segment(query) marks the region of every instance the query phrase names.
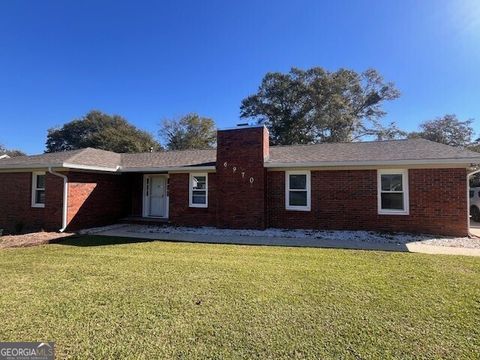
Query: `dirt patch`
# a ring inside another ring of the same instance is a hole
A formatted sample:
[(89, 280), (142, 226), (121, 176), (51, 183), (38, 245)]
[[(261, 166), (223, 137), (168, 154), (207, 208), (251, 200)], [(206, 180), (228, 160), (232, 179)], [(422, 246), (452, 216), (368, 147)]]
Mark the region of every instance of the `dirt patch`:
[(74, 235), (73, 233), (44, 232), (38, 232), (34, 233), (31, 233), (19, 235), (9, 235), (0, 237), (0, 249), (5, 248), (24, 247), (35, 246), (48, 243), (53, 242), (61, 238), (68, 237)]

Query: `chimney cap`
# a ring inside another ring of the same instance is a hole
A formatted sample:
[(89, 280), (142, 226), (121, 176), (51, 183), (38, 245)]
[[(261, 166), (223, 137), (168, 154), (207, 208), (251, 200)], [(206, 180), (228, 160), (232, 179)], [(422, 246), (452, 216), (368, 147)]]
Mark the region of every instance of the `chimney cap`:
[(265, 125), (263, 124), (254, 124), (244, 123), (240, 123), (236, 125), (238, 126), (233, 127), (219, 128), (218, 131), (235, 130), (249, 129), (258, 128), (265, 128)]

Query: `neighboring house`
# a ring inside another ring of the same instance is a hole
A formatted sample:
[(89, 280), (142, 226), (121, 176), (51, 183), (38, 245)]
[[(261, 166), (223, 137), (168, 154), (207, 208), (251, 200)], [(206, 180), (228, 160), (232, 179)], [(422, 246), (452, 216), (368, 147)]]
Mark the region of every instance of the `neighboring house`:
[(128, 154), (121, 154), (90, 148), (72, 151), (20, 157), (0, 160), (0, 227), (12, 231), (22, 225), (24, 229), (69, 230), (109, 224), (126, 217), (138, 220), (168, 221), (175, 225), (262, 229), (267, 227), (286, 228), (342, 229), (419, 232), (463, 236), (468, 234), (467, 172), (471, 164), (480, 163), (480, 154), (420, 139), (269, 147), (267, 128), (256, 126), (217, 131), (217, 150), (194, 150)]

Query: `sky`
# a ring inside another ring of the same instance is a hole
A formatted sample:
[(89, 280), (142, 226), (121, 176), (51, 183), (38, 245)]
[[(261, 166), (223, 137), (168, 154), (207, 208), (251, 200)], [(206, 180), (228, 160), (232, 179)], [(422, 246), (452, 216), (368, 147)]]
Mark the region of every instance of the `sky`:
[(0, 144), (32, 154), (43, 153), (48, 129), (80, 117), (93, 109), (121, 115), (140, 128), (156, 134), (162, 120), (193, 112), (213, 118), (219, 128), (235, 126), (239, 121), (239, 110), (242, 99), (256, 91), (264, 75), (270, 71), (288, 72), (291, 67), (307, 68), (320, 66), (332, 71), (346, 67), (360, 72), (374, 67), (389, 81), (394, 82), (402, 94), (400, 98), (385, 105), (385, 124), (394, 121), (404, 130), (415, 130), (420, 122), (450, 113), (456, 114), (462, 119), (475, 119), (474, 128), (480, 134), (480, 0), (347, 0), (325, 1), (316, 0), (236, 1), (101, 1), (50, 1), (2, 0), (0, 4)]

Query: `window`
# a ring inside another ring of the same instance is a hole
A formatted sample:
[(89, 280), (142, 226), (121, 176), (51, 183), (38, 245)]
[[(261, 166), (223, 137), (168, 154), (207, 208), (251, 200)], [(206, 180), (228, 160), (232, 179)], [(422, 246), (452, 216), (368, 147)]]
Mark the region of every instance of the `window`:
[(286, 209), (291, 210), (310, 211), (310, 171), (286, 171), (286, 191), (285, 195), (286, 201)]
[(33, 172), (32, 175), (32, 207), (44, 207), (45, 205), (45, 172)]
[(408, 215), (409, 211), (408, 190), (408, 170), (378, 170), (378, 213), (381, 214)]
[(189, 195), (189, 207), (201, 207), (205, 208), (208, 207), (208, 175), (205, 173), (199, 173), (195, 174), (190, 174)]

